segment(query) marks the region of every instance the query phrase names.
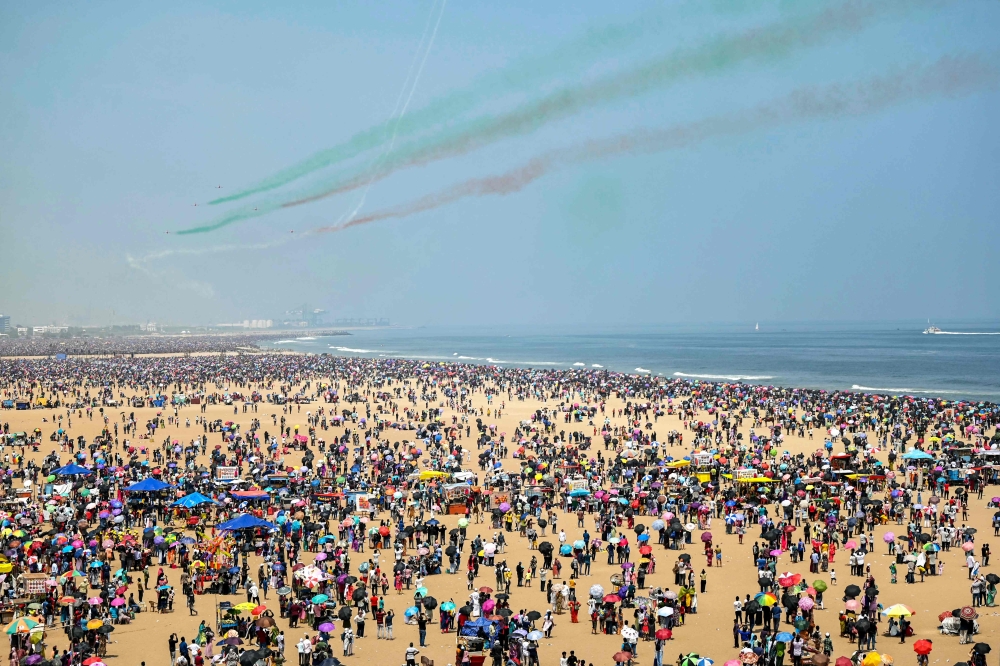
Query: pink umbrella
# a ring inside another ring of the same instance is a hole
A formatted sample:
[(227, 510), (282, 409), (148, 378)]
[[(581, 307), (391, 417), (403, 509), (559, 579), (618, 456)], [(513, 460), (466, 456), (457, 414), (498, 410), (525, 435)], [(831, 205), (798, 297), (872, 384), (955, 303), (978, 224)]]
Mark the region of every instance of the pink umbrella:
[(894, 541), (896, 537), (894, 533), (892, 532), (886, 532), (883, 536), (883, 541), (887, 543), (890, 543)]
[(814, 603), (813, 599), (807, 596), (808, 597), (801, 598), (798, 603), (799, 608), (805, 611), (809, 611), (814, 607)]
[(845, 607), (847, 610), (856, 612), (859, 610), (860, 606), (859, 602), (855, 599), (851, 599), (845, 603)]
[(967, 542), (962, 545), (962, 550), (966, 552), (971, 552), (975, 547), (974, 543), (970, 542)]
[(320, 562), (325, 560), (327, 559), (327, 555), (325, 552), (321, 552), (316, 555), (315, 560)]
[(117, 597), (111, 601), (111, 606), (118, 607), (125, 605), (126, 601), (123, 597)]
[(858, 545), (854, 540), (849, 540), (843, 547), (849, 550), (858, 548)]
[(482, 604), (483, 611), (487, 613), (495, 608), (495, 601), (492, 599), (488, 599)]
[(99, 597), (93, 597), (88, 599), (88, 604), (89, 604), (93, 606), (101, 605), (104, 601)]

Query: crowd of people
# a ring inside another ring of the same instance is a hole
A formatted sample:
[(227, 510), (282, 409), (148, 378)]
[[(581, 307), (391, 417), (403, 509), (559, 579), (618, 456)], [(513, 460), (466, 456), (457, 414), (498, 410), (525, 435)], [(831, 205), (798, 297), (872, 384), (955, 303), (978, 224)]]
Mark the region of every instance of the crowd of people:
[[(10, 576), (0, 584), (10, 604), (41, 582), (10, 632), (13, 658), (64, 665), (96, 663), (116, 625), (142, 621), (142, 613), (173, 613), (178, 593), (191, 613), (205, 593), (231, 599), (169, 645), (174, 664), (284, 662), (286, 630), (309, 628), (293, 645), (303, 666), (349, 657), (374, 620), (378, 639), (394, 639), (393, 594), (413, 597), (401, 620), (418, 631), (420, 650), (435, 619), (442, 632), (456, 632), (462, 664), (476, 651), (490, 655), (496, 666), (538, 664), (539, 641), (552, 636), (565, 612), (575, 624), (584, 608), (595, 636), (615, 636), (615, 661), (632, 661), (647, 640), (656, 666), (661, 666), (669, 640), (698, 620), (699, 597), (707, 593), (709, 573), (724, 563), (721, 531), (751, 544), (758, 588), (736, 598), (732, 637), (741, 663), (824, 663), (846, 639), (854, 665), (873, 666), (879, 630), (903, 643), (912, 632), (909, 606), (883, 603), (903, 567), (905, 584), (944, 574), (940, 553), (956, 548), (968, 554), (973, 601), (940, 620), (964, 641), (975, 642), (977, 605), (994, 603), (997, 577), (979, 574), (990, 549), (964, 521), (970, 502), (1000, 503), (983, 495), (996, 478), (998, 408), (992, 404), (704, 382), (593, 370), (555, 370), (280, 354), (234, 356), (0, 360), (0, 390), (6, 400), (26, 399), (49, 430), (15, 434), (4, 422), (4, 482), (28, 488), (24, 503), (4, 510), (0, 540)], [(840, 564), (846, 564), (839, 632), (818, 624)], [(465, 576), (469, 598), (440, 600), (433, 592), (441, 575)], [(536, 405), (508, 434), (490, 423), (519, 401)], [(136, 394), (167, 400), (156, 412), (119, 408)], [(881, 542), (895, 558), (888, 572), (872, 570), (870, 555)], [(789, 434), (816, 442), (812, 453), (790, 453), (783, 444)], [(610, 587), (582, 582), (597, 566), (613, 571)], [(98, 436), (73, 436), (73, 423), (97, 418)], [(532, 557), (516, 563), (506, 555), (515, 543)], [(679, 419), (683, 427), (657, 433), (664, 416)], [(42, 442), (48, 447), (40, 462), (26, 452)], [(698, 666), (698, 655), (679, 656), (677, 666)]]

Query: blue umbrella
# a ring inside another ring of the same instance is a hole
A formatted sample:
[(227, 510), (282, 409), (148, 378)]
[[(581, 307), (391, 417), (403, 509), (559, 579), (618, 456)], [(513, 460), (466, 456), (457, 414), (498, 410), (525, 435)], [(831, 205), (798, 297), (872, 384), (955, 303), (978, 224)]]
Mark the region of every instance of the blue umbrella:
[(412, 617), (416, 615), (420, 612), (419, 608), (416, 606), (411, 606), (405, 610), (404, 615), (406, 617)]
[(793, 635), (788, 632), (780, 632), (774, 636), (776, 641), (783, 642), (791, 642), (793, 639)]

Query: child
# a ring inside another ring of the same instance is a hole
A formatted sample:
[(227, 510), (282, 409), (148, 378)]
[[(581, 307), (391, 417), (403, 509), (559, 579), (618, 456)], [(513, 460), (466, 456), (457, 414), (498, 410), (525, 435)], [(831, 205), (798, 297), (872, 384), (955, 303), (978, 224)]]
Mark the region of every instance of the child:
[(832, 585), (837, 585), (837, 578), (835, 569), (831, 568), (830, 572), (831, 582)]

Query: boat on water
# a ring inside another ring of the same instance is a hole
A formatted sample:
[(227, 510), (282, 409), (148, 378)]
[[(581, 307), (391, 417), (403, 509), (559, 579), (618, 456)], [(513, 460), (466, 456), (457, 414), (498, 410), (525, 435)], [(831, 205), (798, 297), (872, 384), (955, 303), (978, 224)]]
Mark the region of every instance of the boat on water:
[(923, 334), (938, 334), (942, 332), (940, 328), (935, 326), (931, 325), (923, 331)]

